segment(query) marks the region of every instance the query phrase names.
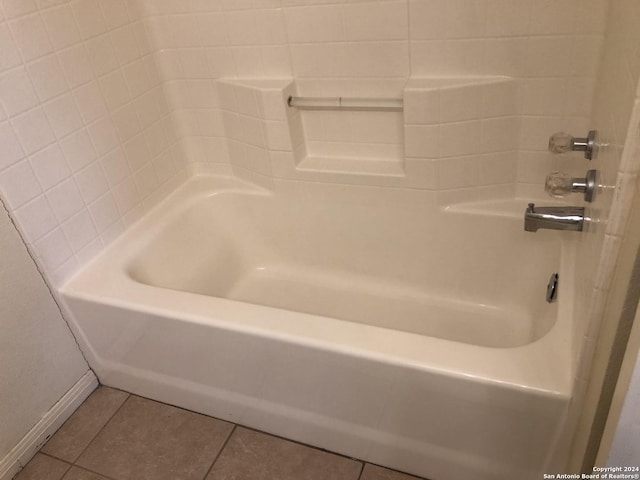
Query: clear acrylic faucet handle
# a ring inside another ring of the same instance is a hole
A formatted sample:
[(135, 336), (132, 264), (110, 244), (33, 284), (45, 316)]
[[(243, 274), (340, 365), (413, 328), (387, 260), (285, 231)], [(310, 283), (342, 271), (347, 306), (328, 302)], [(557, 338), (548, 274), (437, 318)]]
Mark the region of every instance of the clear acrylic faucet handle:
[(561, 172), (552, 172), (545, 178), (545, 189), (546, 193), (555, 198), (562, 198), (569, 194), (573, 191), (573, 179), (568, 174)]
[(573, 138), (570, 134), (563, 132), (557, 132), (550, 137), (548, 147), (549, 151), (553, 153), (565, 153), (573, 150)]

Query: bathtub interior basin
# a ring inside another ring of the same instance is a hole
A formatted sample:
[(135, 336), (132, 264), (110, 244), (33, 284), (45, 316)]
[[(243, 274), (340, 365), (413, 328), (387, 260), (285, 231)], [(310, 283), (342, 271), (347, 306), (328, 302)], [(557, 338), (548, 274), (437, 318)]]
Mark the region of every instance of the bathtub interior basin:
[(526, 234), (512, 218), (491, 218), (444, 212), (428, 204), (434, 200), (428, 192), (362, 188), (340, 189), (286, 182), (280, 192), (217, 191), (184, 209), (176, 219), (162, 228), (126, 267), (132, 279), (148, 285), (340, 319), (473, 344), (497, 347), (512, 347), (536, 341), (550, 329), (556, 319), (556, 307), (541, 301), (549, 275), (558, 269), (561, 252), (560, 241), (552, 236)]
[[(485, 215), (439, 208), (434, 191), (277, 181), (269, 192), (231, 177), (202, 176), (193, 178), (134, 226), (60, 290), (63, 302), (88, 359), (102, 383), (436, 480), (471, 478), (539, 478), (543, 469), (552, 467), (571, 394), (572, 270), (575, 235), (563, 236), (553, 232), (525, 233), (517, 215)], [(560, 274), (559, 302), (545, 303), (546, 281), (554, 271)]]

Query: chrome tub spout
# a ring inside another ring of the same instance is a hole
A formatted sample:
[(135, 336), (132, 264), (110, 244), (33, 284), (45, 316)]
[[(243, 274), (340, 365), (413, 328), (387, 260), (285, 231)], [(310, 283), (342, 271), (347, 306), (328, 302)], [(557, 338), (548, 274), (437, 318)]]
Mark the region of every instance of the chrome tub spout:
[(584, 208), (572, 206), (542, 207), (535, 207), (535, 203), (529, 203), (524, 216), (524, 230), (530, 232), (535, 232), (539, 229), (546, 229), (576, 231), (582, 231), (584, 222)]

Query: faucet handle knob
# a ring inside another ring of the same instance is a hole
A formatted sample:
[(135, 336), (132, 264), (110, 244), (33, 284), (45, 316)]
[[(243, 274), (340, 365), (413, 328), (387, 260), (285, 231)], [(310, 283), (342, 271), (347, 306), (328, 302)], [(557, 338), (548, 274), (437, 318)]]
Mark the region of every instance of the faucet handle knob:
[(554, 198), (562, 198), (572, 192), (573, 187), (572, 178), (568, 174), (561, 172), (552, 172), (545, 178), (545, 192)]
[(585, 159), (591, 160), (594, 155), (594, 150), (596, 143), (597, 135), (597, 131), (591, 130), (585, 138), (574, 137), (566, 132), (558, 132), (553, 134), (549, 139), (548, 150), (553, 153), (565, 153), (571, 151), (583, 151)]
[(583, 193), (585, 201), (592, 202), (595, 195), (597, 183), (597, 170), (589, 170), (584, 178), (573, 178), (567, 174), (562, 172), (553, 172), (548, 175), (545, 180), (545, 191), (552, 197), (557, 198), (561, 198), (573, 192)]
[(573, 136), (565, 132), (557, 132), (552, 135), (549, 140), (548, 148), (550, 152), (555, 153), (564, 153), (572, 151), (572, 144)]

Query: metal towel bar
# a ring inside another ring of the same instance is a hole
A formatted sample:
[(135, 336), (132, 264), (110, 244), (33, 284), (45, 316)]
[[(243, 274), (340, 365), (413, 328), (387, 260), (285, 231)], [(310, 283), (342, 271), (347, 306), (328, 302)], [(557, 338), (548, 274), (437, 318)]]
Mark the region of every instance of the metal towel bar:
[(367, 111), (403, 111), (403, 98), (368, 98), (346, 97), (307, 97), (289, 96), (287, 102), (288, 106), (294, 108), (310, 110), (344, 110)]

